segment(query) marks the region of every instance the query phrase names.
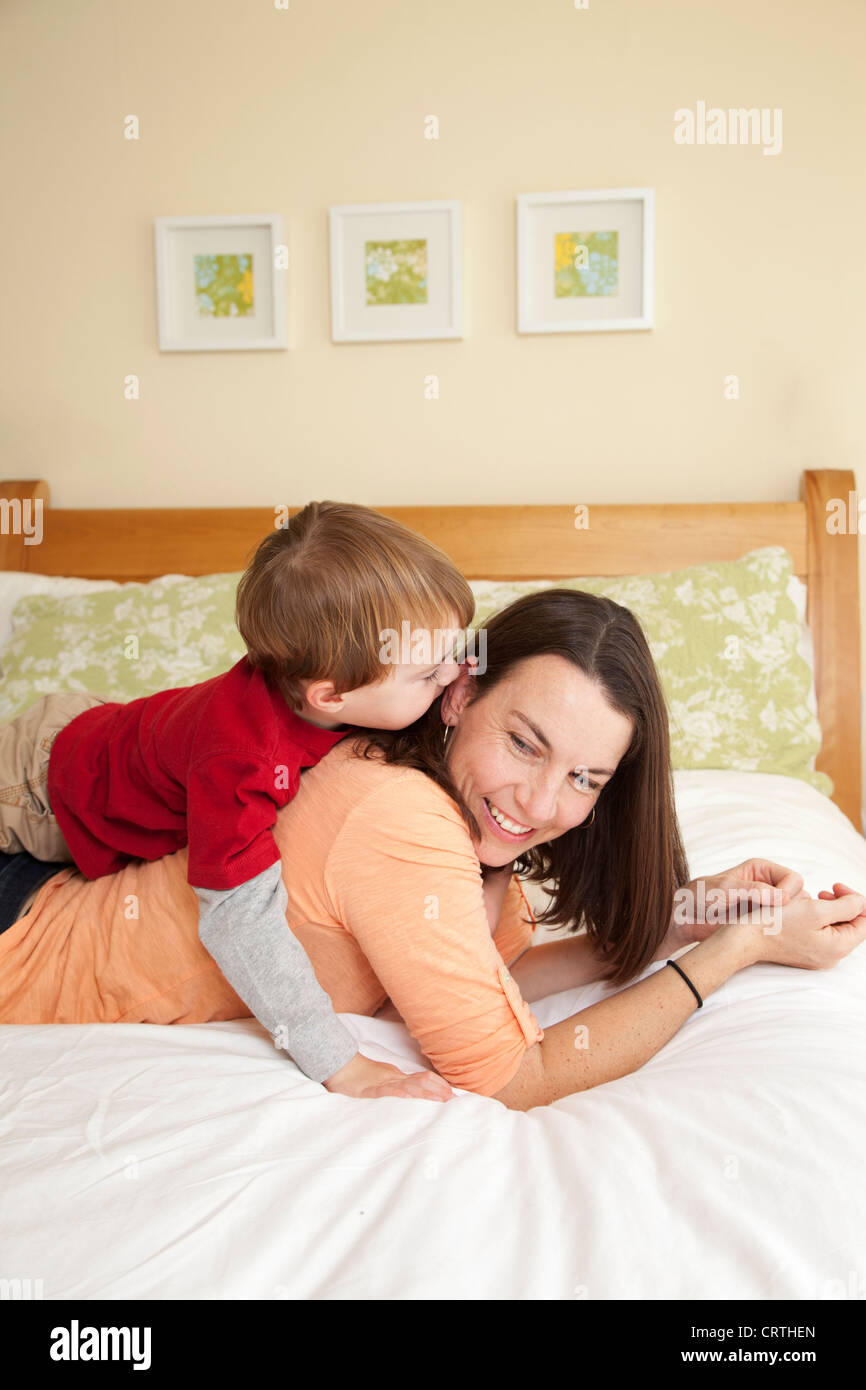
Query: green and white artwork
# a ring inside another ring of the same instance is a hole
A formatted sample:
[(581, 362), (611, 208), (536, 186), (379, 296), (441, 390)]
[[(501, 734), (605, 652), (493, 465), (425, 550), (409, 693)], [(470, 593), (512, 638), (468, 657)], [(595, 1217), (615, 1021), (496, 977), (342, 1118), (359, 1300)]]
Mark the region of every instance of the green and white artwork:
[(194, 256), (195, 293), (199, 317), (241, 316), (251, 314), (254, 307), (253, 280), (253, 254), (234, 254), (211, 254)]
[(555, 260), (554, 293), (556, 298), (613, 296), (619, 293), (618, 270), (618, 230), (555, 233)]
[(410, 240), (365, 241), (366, 302), (368, 306), (404, 304), (427, 304), (428, 298), (427, 238)]

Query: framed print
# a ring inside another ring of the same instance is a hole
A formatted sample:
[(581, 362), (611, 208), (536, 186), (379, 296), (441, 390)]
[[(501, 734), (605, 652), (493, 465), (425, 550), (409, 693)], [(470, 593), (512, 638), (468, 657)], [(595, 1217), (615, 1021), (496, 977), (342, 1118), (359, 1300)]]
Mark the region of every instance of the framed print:
[(336, 342), (462, 338), (462, 252), (461, 203), (453, 201), (332, 206), (330, 212), (332, 341)]
[(517, 202), (518, 287), (518, 331), (522, 333), (579, 332), (651, 329), (653, 324), (654, 194), (650, 187), (518, 195)]
[(161, 351), (206, 351), (286, 348), (284, 269), (276, 267), (276, 249), (283, 246), (282, 221), (280, 214), (156, 218), (155, 223), (159, 344)]

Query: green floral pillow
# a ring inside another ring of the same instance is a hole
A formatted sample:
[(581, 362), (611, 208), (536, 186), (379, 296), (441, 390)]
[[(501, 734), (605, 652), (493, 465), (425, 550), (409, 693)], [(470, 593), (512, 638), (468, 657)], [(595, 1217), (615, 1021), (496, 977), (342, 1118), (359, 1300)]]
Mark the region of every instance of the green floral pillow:
[[(677, 572), (610, 578), (577, 578), (556, 583), (608, 596), (634, 612), (644, 628), (665, 689), (670, 718), (673, 762), (676, 768), (722, 768), (779, 773), (803, 778), (829, 796), (834, 788), (830, 778), (813, 770), (820, 743), (820, 728), (811, 698), (811, 669), (798, 650), (802, 619), (789, 592), (793, 563), (785, 550), (775, 547), (756, 551), (738, 561), (697, 566)], [(234, 601), (239, 572), (194, 578), (168, 576), (145, 585), (131, 584), (110, 591), (63, 598), (40, 595), (20, 599), (13, 612), (13, 635), (2, 651), (3, 680), (0, 684), (0, 722), (11, 719), (45, 693), (63, 689), (88, 690), (123, 702), (170, 687), (191, 685), (229, 669), (245, 652), (234, 622)], [(478, 625), (523, 593), (555, 586), (552, 580), (517, 583), (473, 582)]]
[(801, 778), (830, 796), (834, 790), (831, 778), (814, 770), (814, 759), (820, 748), (821, 732), (814, 704), (811, 665), (799, 651), (802, 623), (788, 588), (793, 573), (791, 557), (782, 547), (766, 547), (733, 562), (710, 563), (670, 573), (518, 583), (474, 582), (477, 626), (522, 594), (550, 587), (573, 588), (608, 597), (631, 610), (642, 625), (659, 672), (668, 705), (673, 765), (676, 769), (718, 768), (775, 773)]
[(43, 694), (58, 690), (82, 690), (124, 702), (164, 689), (195, 684), (227, 670), (244, 655), (245, 648), (234, 623), (234, 603), (240, 572), (189, 578), (169, 575), (146, 584), (128, 584), (113, 590), (60, 599), (40, 594), (20, 599), (13, 612), (13, 635), (2, 650), (3, 679), (0, 683), (0, 723), (15, 717)]

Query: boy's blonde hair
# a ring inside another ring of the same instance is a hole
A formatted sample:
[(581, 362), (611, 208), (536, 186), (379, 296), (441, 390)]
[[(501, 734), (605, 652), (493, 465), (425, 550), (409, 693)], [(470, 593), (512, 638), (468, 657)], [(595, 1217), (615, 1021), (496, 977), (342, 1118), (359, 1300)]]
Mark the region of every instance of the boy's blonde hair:
[(236, 622), (251, 660), (281, 692), (292, 709), (302, 708), (304, 682), (328, 678), (340, 694), (384, 680), (390, 672), (381, 655), (387, 629), (400, 632), (404, 620), (419, 628), (451, 627), (456, 613), (458, 627), (470, 625), (476, 604), (469, 585), (443, 550), (396, 521), (366, 506), (325, 501), (311, 502), (261, 542), (239, 583), (236, 601)]

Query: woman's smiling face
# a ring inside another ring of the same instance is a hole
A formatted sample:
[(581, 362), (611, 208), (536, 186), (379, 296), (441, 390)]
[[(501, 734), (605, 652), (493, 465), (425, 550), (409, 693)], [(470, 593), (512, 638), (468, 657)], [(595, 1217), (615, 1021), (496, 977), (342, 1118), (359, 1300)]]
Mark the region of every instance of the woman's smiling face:
[(448, 738), (448, 763), (453, 780), (477, 820), (483, 840), (476, 846), (480, 862), (493, 868), (509, 864), (526, 848), (557, 838), (589, 817), (601, 791), (630, 745), (633, 729), (631, 720), (611, 708), (600, 688), (570, 662), (558, 655), (540, 655), (521, 661), (485, 695), (471, 699), (473, 677), (464, 672), (446, 691), (441, 704), (442, 719), (453, 728)]

